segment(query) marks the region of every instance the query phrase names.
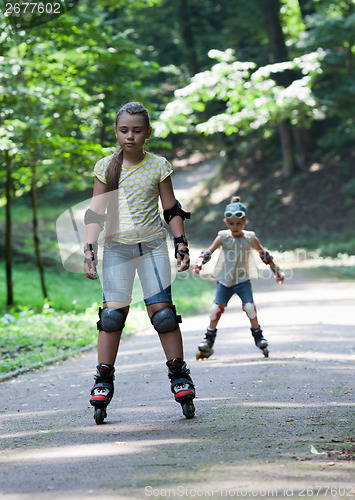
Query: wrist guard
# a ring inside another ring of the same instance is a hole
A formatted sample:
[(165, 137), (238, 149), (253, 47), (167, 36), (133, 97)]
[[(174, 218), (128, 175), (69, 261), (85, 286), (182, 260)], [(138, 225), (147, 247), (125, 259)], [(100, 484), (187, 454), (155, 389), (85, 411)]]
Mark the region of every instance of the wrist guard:
[(259, 255), (264, 264), (269, 265), (273, 263), (273, 258), (270, 253), (266, 250), (265, 251), (259, 252)]
[(194, 269), (198, 269), (201, 270), (203, 265), (211, 260), (211, 253), (208, 251), (202, 251), (200, 255), (195, 264)]
[[(174, 237), (175, 257), (176, 259), (178, 254), (179, 254), (183, 259), (185, 255), (189, 255), (189, 249), (187, 248), (188, 244), (188, 241), (186, 237), (182, 236), (178, 237)], [(185, 243), (186, 245), (186, 249), (179, 249), (178, 246), (179, 243)]]
[(190, 219), (192, 213), (186, 212), (181, 208), (181, 204), (177, 201), (176, 205), (169, 209), (163, 211), (163, 215), (166, 223), (169, 224), (173, 218), (173, 217), (178, 216), (182, 217), (182, 220), (189, 219)]
[(279, 267), (280, 266), (275, 265), (274, 267), (271, 267), (271, 269), (274, 274), (276, 281), (280, 284), (282, 284), (285, 278), (285, 274), (283, 272)]
[(86, 243), (83, 250), (85, 255), (85, 253), (90, 251), (91, 253), (91, 257), (89, 258), (84, 257), (84, 263), (87, 263), (91, 269), (91, 265), (92, 261), (95, 261), (97, 265), (98, 261), (97, 256), (98, 244), (97, 242), (93, 244), (89, 243), (90, 244)]

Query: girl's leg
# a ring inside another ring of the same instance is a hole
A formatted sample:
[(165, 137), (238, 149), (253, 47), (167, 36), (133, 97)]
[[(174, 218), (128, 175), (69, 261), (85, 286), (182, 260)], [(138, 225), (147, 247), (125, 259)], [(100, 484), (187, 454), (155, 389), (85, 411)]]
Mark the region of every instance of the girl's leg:
[(195, 411), (192, 401), (195, 396), (194, 386), (184, 359), (182, 335), (179, 327), (175, 309), (172, 304), (171, 289), (171, 274), (170, 265), (166, 242), (157, 240), (156, 244), (153, 241), (151, 247), (157, 247), (150, 249), (148, 244), (142, 246), (143, 256), (145, 250), (149, 249), (145, 259), (142, 259), (142, 265), (138, 265), (137, 271), (141, 282), (148, 314), (155, 329), (158, 333), (167, 361), (168, 374), (171, 384), (171, 389), (176, 401), (181, 404), (185, 418), (193, 418)]
[(249, 319), (251, 326), (251, 332), (255, 342), (256, 346), (263, 351), (265, 357), (268, 357), (269, 353), (267, 348), (268, 344), (267, 340), (263, 337), (261, 328), (260, 327), (257, 316), (256, 309), (253, 299), (253, 295), (251, 285), (249, 280), (240, 284), (236, 288), (236, 292), (242, 301), (243, 305), (243, 309), (246, 313)]
[[(114, 394), (114, 383), (115, 363), (125, 318), (130, 307), (120, 302), (112, 302), (108, 301), (103, 303), (103, 308), (100, 312), (100, 326), (104, 325), (108, 331), (102, 329), (102, 326), (99, 331), (97, 344), (98, 360), (97, 371), (94, 376), (95, 382), (91, 392), (90, 404), (95, 407), (95, 412), (94, 417), (97, 424), (101, 424), (106, 416), (106, 407), (110, 402)], [(117, 326), (122, 327), (117, 330), (112, 330)]]
[[(103, 330), (99, 330), (97, 346), (98, 358), (98, 364), (105, 364), (109, 365), (114, 366), (120, 342), (122, 331), (122, 329), (116, 331), (108, 332)], [(114, 309), (122, 309), (127, 315), (130, 307), (126, 306), (119, 302), (108, 302), (103, 304), (103, 308), (108, 307)]]
[(236, 286), (236, 292), (242, 302), (244, 311), (247, 315), (250, 322), (252, 328), (254, 329), (261, 328), (258, 321), (256, 308), (253, 299), (253, 295), (250, 281), (249, 280), (237, 285)]
[(216, 329), (221, 316), (224, 311), (226, 304), (217, 303), (215, 302), (212, 307), (211, 310), (209, 327), (207, 327), (211, 330), (215, 330)]
[[(183, 359), (183, 345), (181, 332), (179, 327), (178, 327), (170, 332), (164, 333), (158, 333), (159, 337), (161, 343), (167, 360), (170, 360), (175, 358), (179, 358)], [(167, 307), (171, 307), (173, 303), (165, 302), (156, 303), (147, 305), (147, 310), (150, 320), (154, 314), (154, 313)]]
[(215, 330), (222, 315), (230, 299), (235, 292), (233, 287), (227, 287), (217, 281), (216, 293), (215, 300), (211, 308), (210, 315), (210, 323), (208, 329)]
[(249, 317), (251, 326), (254, 330), (255, 329), (260, 328), (259, 321), (258, 323), (257, 315), (255, 318), (251, 319)]
[[(142, 257), (138, 263), (137, 270), (143, 291), (149, 318), (151, 319), (156, 312), (173, 306), (171, 294), (171, 268), (166, 241), (162, 237), (153, 242), (142, 244)], [(162, 345), (167, 360), (171, 360), (175, 358), (179, 358), (183, 359), (183, 343), (180, 329), (178, 325), (173, 330), (166, 333), (158, 333), (160, 341)]]
[[(194, 384), (191, 378), (189, 370), (184, 359), (182, 338), (180, 329), (178, 326), (172, 331), (161, 333), (157, 330), (164, 331), (161, 327), (163, 323), (153, 318), (153, 325), (158, 332), (161, 343), (167, 360), (166, 365), (168, 369), (168, 375), (171, 385), (171, 390), (174, 395), (175, 401), (181, 404), (184, 416), (189, 419), (193, 417), (195, 413), (195, 409), (192, 401), (195, 397), (195, 393)], [(147, 305), (148, 316), (152, 319), (153, 315), (164, 309), (172, 308), (172, 302), (160, 302)], [(165, 316), (166, 310), (160, 319), (166, 317), (170, 322), (169, 314)], [(175, 315), (175, 308), (173, 310)]]
[[(135, 273), (134, 254), (135, 247), (114, 242), (111, 246), (104, 244), (103, 265), (103, 310), (107, 308), (121, 311), (126, 315), (128, 314), (132, 291)], [(113, 326), (106, 331), (102, 327), (99, 331), (97, 344), (98, 358), (98, 363), (114, 366), (118, 350), (123, 328), (118, 321), (119, 328), (115, 331), (115, 322), (113, 319)], [(100, 316), (100, 323), (105, 324), (101, 320)]]

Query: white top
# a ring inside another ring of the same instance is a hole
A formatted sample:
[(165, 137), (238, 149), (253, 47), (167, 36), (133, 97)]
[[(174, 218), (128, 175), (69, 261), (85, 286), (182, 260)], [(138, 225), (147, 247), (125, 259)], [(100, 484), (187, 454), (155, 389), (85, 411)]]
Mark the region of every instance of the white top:
[(251, 266), (254, 262), (252, 255), (253, 252), (252, 245), (256, 237), (255, 232), (243, 230), (243, 237), (236, 237), (232, 236), (230, 230), (220, 230), (218, 233), (222, 241), (222, 248), (214, 270), (213, 275), (218, 282), (222, 283), (225, 287), (230, 287), (248, 280), (252, 277)]

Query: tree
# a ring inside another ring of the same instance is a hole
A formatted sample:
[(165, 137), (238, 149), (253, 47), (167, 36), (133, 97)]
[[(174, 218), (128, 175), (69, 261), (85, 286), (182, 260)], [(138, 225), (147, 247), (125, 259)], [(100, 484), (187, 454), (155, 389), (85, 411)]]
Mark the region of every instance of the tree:
[[(272, 127), (289, 119), (296, 125), (302, 125), (323, 117), (311, 89), (312, 83), (320, 70), (320, 61), (323, 55), (322, 51), (313, 53), (291, 61), (277, 63), (258, 68), (255, 63), (237, 61), (232, 50), (222, 51), (210, 51), (210, 56), (218, 61), (210, 70), (195, 75), (188, 86), (175, 92), (175, 98), (165, 109), (155, 127), (158, 133), (164, 137), (171, 133), (185, 133), (192, 130), (209, 135), (222, 133), (228, 136), (234, 134), (245, 136), (258, 130), (268, 137)], [(296, 80), (286, 88), (279, 84), (273, 79), (275, 74), (286, 72), (302, 72), (303, 78)], [(206, 113), (207, 104), (212, 101), (221, 102), (221, 111), (205, 120), (200, 118)]]
[(6, 199), (6, 232), (5, 247), (6, 257), (5, 255), (6, 263), (6, 273), (7, 295), (7, 305), (10, 306), (13, 304), (13, 295), (12, 272), (12, 253), (11, 249), (12, 233), (11, 208), (12, 204), (13, 194), (13, 182), (11, 168), (11, 163), (8, 152), (5, 152), (6, 180), (6, 191), (5, 195)]
[[(242, 61), (234, 55), (235, 50), (209, 51), (210, 56), (220, 61), (209, 70), (198, 73), (191, 78), (189, 84), (177, 90), (173, 101), (168, 104), (157, 126), (162, 136), (195, 131), (206, 134), (218, 134), (223, 137), (232, 135), (245, 136), (271, 138), (276, 125), (280, 127), (284, 164), (284, 175), (290, 175), (297, 164), (301, 169), (310, 158), (310, 152), (314, 151), (316, 143), (331, 150), (338, 148), (340, 144), (351, 144), (354, 129), (354, 107), (353, 46), (355, 17), (354, 13), (355, 7), (350, 0), (344, 0), (336, 5), (332, 2), (303, 3), (302, 7), (311, 13), (315, 4), (317, 14), (307, 14), (307, 27), (303, 23), (297, 1), (287, 2), (287, 7), (292, 3), (292, 9), (281, 9), (282, 17), (278, 17), (279, 0), (257, 1), (263, 11), (268, 36), (262, 47), (269, 47), (268, 58), (272, 64), (261, 65), (259, 60)], [(287, 48), (283, 32), (287, 33)], [(329, 127), (329, 134), (323, 134)], [(292, 59), (287, 55), (292, 52)]]
[[(127, 38), (127, 33), (117, 30), (104, 1), (103, 1), (92, 13), (87, 6), (80, 6), (76, 11), (62, 17), (51, 26), (45, 25), (27, 32), (12, 34), (4, 24), (1, 37), (0, 66), (2, 94), (0, 98), (2, 106), (0, 117), (0, 161), (8, 173), (4, 181), (4, 194), (7, 206), (6, 217), (7, 284), (9, 305), (13, 304), (13, 297), (11, 277), (12, 255), (11, 209), (13, 196), (18, 197), (27, 192), (31, 192), (33, 215), (33, 236), (36, 261), (40, 272), (43, 295), (48, 297), (41, 254), (37, 210), (38, 205), (37, 188), (62, 180), (68, 180), (72, 186), (86, 187), (85, 178), (89, 179), (87, 169), (101, 153), (104, 146), (113, 146), (113, 119), (115, 110), (122, 101), (147, 96), (147, 90), (140, 88), (140, 81), (137, 77), (145, 78), (147, 74), (157, 69), (157, 65), (140, 61), (134, 46)], [(86, 22), (86, 31), (80, 31), (77, 26)], [(66, 167), (70, 161), (70, 173)], [(139, 0), (131, 4), (140, 4)]]
[(355, 80), (354, 74), (355, 12), (355, 3), (351, 0), (343, 0), (336, 2), (328, 0), (322, 2), (314, 2), (315, 12), (305, 18), (307, 29), (303, 37), (298, 43), (299, 48), (305, 52), (309, 52), (319, 47), (323, 47), (324, 55), (322, 66), (322, 72), (313, 85), (314, 92), (321, 105), (326, 111), (327, 120), (317, 129), (318, 142), (322, 149), (323, 154), (331, 155), (338, 154), (345, 149), (353, 147), (355, 136), (354, 118), (355, 114), (355, 96), (354, 92)]

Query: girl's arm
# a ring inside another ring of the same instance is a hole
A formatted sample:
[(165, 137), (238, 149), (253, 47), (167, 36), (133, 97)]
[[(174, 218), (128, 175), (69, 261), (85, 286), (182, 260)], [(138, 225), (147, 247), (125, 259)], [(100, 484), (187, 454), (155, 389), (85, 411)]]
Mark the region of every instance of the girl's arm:
[(98, 238), (102, 228), (99, 222), (92, 222), (96, 220), (104, 220), (107, 203), (107, 186), (97, 178), (95, 178), (93, 194), (89, 209), (85, 215), (86, 232), (84, 257), (85, 255), (84, 266), (84, 274), (90, 279), (96, 279), (97, 277), (96, 263), (94, 259), (94, 252)]
[(217, 236), (213, 242), (207, 250), (202, 251), (193, 269), (194, 274), (199, 274), (202, 268), (203, 264), (207, 263), (211, 258), (212, 253), (222, 244), (222, 240), (220, 236)]
[(260, 243), (257, 237), (255, 237), (255, 239), (252, 245), (252, 247), (260, 253), (261, 252), (265, 252), (265, 250), (264, 248)]
[(265, 264), (270, 266), (271, 271), (274, 273), (276, 281), (281, 285), (284, 280), (285, 276), (284, 274), (279, 267), (275, 263), (272, 256), (268, 251), (267, 249), (266, 249), (262, 246), (257, 238), (255, 238), (254, 243), (253, 241), (252, 247), (259, 252), (259, 255), (261, 259)]
[[(174, 207), (178, 203), (175, 197), (171, 180), (170, 176), (163, 181), (159, 184), (159, 190), (162, 206), (164, 210), (168, 210)], [(179, 242), (177, 245), (178, 250), (181, 250), (186, 253), (182, 257), (180, 253), (176, 253), (178, 272), (180, 272), (188, 269), (190, 264), (190, 259), (189, 257), (187, 244), (184, 242)], [(183, 218), (180, 216), (175, 216), (169, 221), (169, 226), (174, 238), (178, 238), (181, 236), (186, 237)]]
[(211, 254), (218, 248), (222, 245), (222, 240), (220, 236), (217, 236), (211, 245), (207, 250)]

